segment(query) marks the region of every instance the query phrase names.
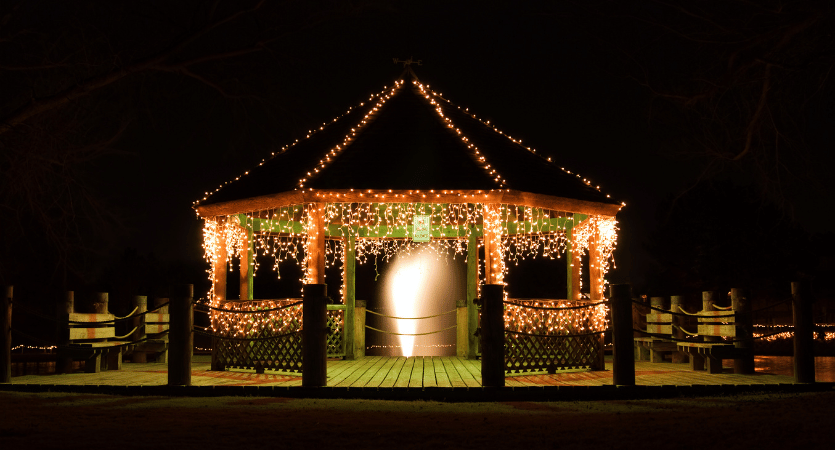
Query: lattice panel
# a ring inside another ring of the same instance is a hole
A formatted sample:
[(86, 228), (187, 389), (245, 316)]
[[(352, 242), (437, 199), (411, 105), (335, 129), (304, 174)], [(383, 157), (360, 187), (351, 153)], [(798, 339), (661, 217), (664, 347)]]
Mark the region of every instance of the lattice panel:
[(345, 346), (346, 344), (344, 336), (344, 324), (345, 310), (327, 310), (327, 322), (328, 330), (327, 341), (327, 357), (330, 358), (344, 357), (346, 353)]
[(601, 335), (571, 336), (529, 336), (505, 331), (505, 370), (509, 372), (519, 372), (545, 370), (552, 372), (563, 369), (575, 369), (580, 368), (601, 369), (600, 364), (603, 349)]
[(588, 302), (560, 300), (510, 299), (505, 304), (505, 366), (507, 371), (516, 372), (543, 370), (553, 371), (563, 369), (589, 368), (593, 370), (602, 370), (603, 354), (602, 334), (591, 334), (606, 330), (608, 323), (607, 317), (608, 307), (597, 302)]
[[(259, 311), (273, 309), (300, 301), (302, 299), (286, 299), (282, 300), (258, 300), (247, 302), (229, 302), (223, 306), (232, 309), (234, 313), (216, 312), (212, 315), (216, 334), (234, 339), (216, 338), (213, 346), (216, 362), (226, 367), (256, 369), (260, 368), (287, 371), (302, 372), (302, 326), (303, 312), (301, 304), (277, 311)], [(328, 333), (327, 338), (327, 358), (345, 357), (344, 319), (345, 313), (344, 309), (329, 309), (341, 305), (330, 305), (327, 314)]]

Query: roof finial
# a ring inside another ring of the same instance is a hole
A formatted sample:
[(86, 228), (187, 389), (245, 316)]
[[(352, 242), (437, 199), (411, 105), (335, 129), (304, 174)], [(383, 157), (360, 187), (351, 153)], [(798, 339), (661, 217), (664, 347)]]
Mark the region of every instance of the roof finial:
[(403, 78), (407, 72), (411, 75), (414, 80), (420, 82), (417, 76), (413, 70), (411, 64), (422, 65), (422, 60), (415, 60), (410, 55), (410, 58), (406, 60), (402, 60), (397, 58), (393, 58), (393, 63), (395, 64), (402, 63), (404, 67), (404, 71), (401, 73), (400, 78)]

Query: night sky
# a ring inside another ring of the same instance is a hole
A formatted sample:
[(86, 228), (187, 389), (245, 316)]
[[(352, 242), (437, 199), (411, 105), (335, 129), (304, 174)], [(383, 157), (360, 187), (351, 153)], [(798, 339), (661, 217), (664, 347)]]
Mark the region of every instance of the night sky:
[[(194, 264), (202, 259), (200, 224), (190, 206), (207, 192), (247, 170), (280, 147), (293, 141), (393, 82), (402, 70), (391, 58), (422, 60), (414, 69), (421, 80), (455, 104), (464, 107), (572, 171), (576, 171), (628, 206), (620, 212), (621, 236), (611, 281), (646, 284), (651, 260), (646, 250), (658, 227), (659, 205), (692, 186), (704, 169), (706, 159), (682, 154), (687, 138), (700, 124), (681, 120), (676, 127), (663, 120), (671, 116), (659, 100), (657, 88), (681, 87), (694, 62), (717, 60), (720, 67), (727, 54), (710, 55), (711, 45), (688, 42), (666, 27), (683, 23), (680, 14), (659, 1), (615, 6), (613, 2), (528, 2), (523, 6), (502, 2), (413, 2), (421, 5), (359, 1), (354, 9), (333, 1), (321, 6), (266, 7), (212, 31), (169, 59), (165, 69), (145, 69), (78, 101), (100, 111), (103, 123), (117, 116), (124, 119), (124, 130), (108, 147), (115, 151), (86, 163), (82, 171), (107, 208), (123, 221), (118, 235), (97, 262), (100, 275), (130, 247), (142, 255), (152, 254), (164, 264)], [(39, 47), (0, 43), (16, 51), (0, 58), (3, 65), (90, 60), (92, 65), (57, 72), (4, 70), (2, 114), (11, 115), (23, 102), (21, 92), (36, 83), (35, 97), (159, 52), (210, 21), (209, 2), (186, 2), (174, 8), (163, 2), (147, 10), (124, 6), (93, 8), (38, 3), (14, 9), (11, 2), (6, 30), (47, 29)], [(773, 183), (784, 183), (789, 216), (810, 233), (831, 233), (833, 229), (821, 207), (832, 203), (833, 184), (825, 169), (831, 167), (834, 118), (830, 79), (822, 78), (820, 95), (813, 96), (802, 120), (803, 164), (809, 169)], [(178, 69), (175, 62), (244, 48), (268, 35), (267, 49)], [(728, 165), (726, 170), (702, 183), (726, 183), (746, 189), (756, 184), (744, 169)], [(214, 19), (232, 13), (241, 2), (219, 2)], [(48, 58), (37, 55), (49, 41), (54, 43)], [(4, 152), (13, 147), (7, 136), (0, 136)], [(739, 21), (740, 30), (754, 26), (751, 21)]]

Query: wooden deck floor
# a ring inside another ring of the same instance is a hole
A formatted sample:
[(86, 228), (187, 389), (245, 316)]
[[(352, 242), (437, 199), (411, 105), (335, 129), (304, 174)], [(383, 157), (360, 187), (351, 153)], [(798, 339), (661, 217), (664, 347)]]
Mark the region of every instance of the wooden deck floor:
[[(341, 387), (481, 387), (480, 361), (453, 357), (366, 357), (358, 361), (328, 360), (328, 386)], [(649, 386), (672, 385), (682, 386), (695, 385), (753, 385), (794, 383), (792, 377), (759, 372), (753, 375), (735, 375), (727, 368), (723, 374), (710, 374), (703, 371), (691, 371), (687, 364), (655, 363), (636, 361), (636, 384)], [(65, 385), (155, 386), (167, 384), (167, 364), (140, 364), (124, 363), (122, 370), (104, 372), (97, 374), (78, 373), (58, 375), (25, 375), (12, 378), (12, 384)], [(196, 357), (193, 363), (192, 384), (198, 386), (243, 386), (252, 385), (275, 386), (301, 386), (301, 374), (273, 372), (258, 374), (251, 370), (210, 371), (207, 357)], [(506, 376), (506, 386), (599, 386), (612, 384), (611, 361), (607, 361), (607, 371), (567, 371), (554, 374), (540, 373), (515, 374)]]

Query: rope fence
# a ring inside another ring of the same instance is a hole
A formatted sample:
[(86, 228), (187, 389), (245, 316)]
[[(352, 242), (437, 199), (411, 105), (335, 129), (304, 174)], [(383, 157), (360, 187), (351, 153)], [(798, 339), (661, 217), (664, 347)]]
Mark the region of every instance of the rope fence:
[(450, 314), (457, 312), (457, 310), (452, 310), (434, 315), (427, 316), (421, 317), (401, 317), (386, 315), (369, 310), (366, 310), (366, 313), (370, 313), (374, 315), (386, 318), (399, 319), (399, 320), (426, 319), (438, 317)]
[(365, 327), (374, 331), (380, 332), (385, 334), (401, 336), (419, 336), (435, 334), (439, 333), (456, 328), (456, 326), (453, 326), (439, 330), (430, 332), (420, 333), (398, 333), (382, 330), (366, 325)]

